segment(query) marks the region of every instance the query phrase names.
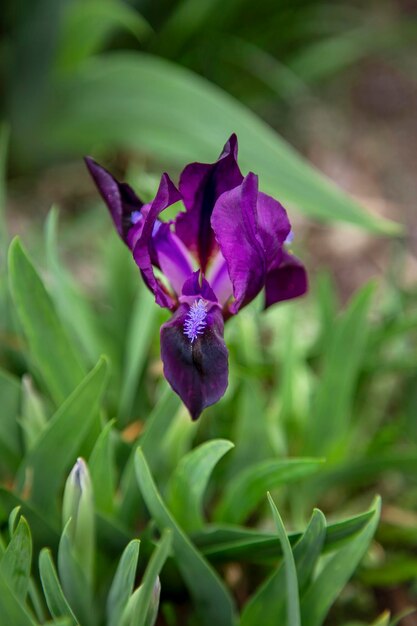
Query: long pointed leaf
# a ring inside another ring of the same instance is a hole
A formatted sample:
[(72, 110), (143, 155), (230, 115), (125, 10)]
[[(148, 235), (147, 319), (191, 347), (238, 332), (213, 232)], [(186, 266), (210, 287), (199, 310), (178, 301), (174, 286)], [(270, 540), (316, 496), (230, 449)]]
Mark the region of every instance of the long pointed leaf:
[(130, 542), (126, 547), (119, 562), (110, 590), (107, 601), (107, 612), (108, 626), (118, 626), (122, 617), (123, 612), (132, 593), (134, 586), (140, 546), (140, 541), (135, 539)]
[(262, 188), (278, 197), (281, 201), (294, 204), (309, 215), (328, 220), (344, 220), (377, 232), (394, 234), (400, 231), (399, 226), (366, 213), (355, 201), (344, 194), (317, 172), (289, 145), (254, 114), (223, 91), (194, 74), (171, 63), (149, 55), (123, 52), (109, 54), (88, 61), (69, 79), (56, 99), (60, 108), (50, 112), (48, 133), (45, 138), (51, 142), (50, 149), (71, 150), (78, 154), (97, 144), (129, 146), (152, 154), (160, 159), (183, 163), (187, 160), (214, 160), (229, 135), (236, 131), (241, 145), (241, 163), (244, 170), (251, 170), (260, 175)]
[(268, 460), (250, 467), (243, 471), (227, 484), (223, 497), (215, 512), (215, 519), (220, 522), (237, 523), (243, 522), (262, 498), (267, 490), (296, 481), (316, 471), (323, 462), (321, 459), (303, 458), (295, 459)]
[(287, 626), (301, 626), (299, 593), (297, 573), (291, 545), (289, 541), (280, 515), (269, 493), (268, 498), (276, 526), (283, 553), (286, 588), (287, 622)]
[(42, 585), (49, 610), (53, 618), (67, 617), (71, 626), (77, 626), (77, 621), (67, 600), (62, 589), (52, 558), (50, 551), (46, 548), (41, 551), (39, 558), (39, 569)]
[(9, 543), (0, 561), (0, 571), (13, 591), (15, 596), (20, 602), (24, 603), (27, 595), (29, 583), (32, 554), (32, 542), (29, 527), (24, 517), (21, 517)]
[(167, 528), (172, 530), (173, 536), (173, 548), (176, 558), (178, 567), (185, 581), (194, 600), (200, 621), (208, 626), (232, 626), (235, 622), (233, 602), (225, 587), (215, 572), (196, 549), (177, 524), (163, 502), (154, 482), (147, 463), (141, 449), (137, 448), (135, 461), (136, 476), (145, 502), (161, 532)]
[(329, 609), (349, 579), (367, 550), (374, 535), (379, 520), (381, 505), (379, 497), (371, 509), (372, 515), (365, 527), (343, 547), (336, 552), (327, 562), (302, 599), (301, 608), (302, 622), (303, 626), (321, 626)]
[(193, 531), (203, 526), (202, 505), (203, 496), (210, 476), (217, 462), (233, 447), (233, 442), (219, 439), (207, 442), (195, 448), (182, 458), (172, 476), (169, 486), (167, 501), (169, 507), (177, 521), (185, 531)]
[(40, 508), (50, 509), (55, 503), (55, 498), (63, 480), (65, 474), (74, 462), (82, 442), (93, 424), (97, 414), (97, 405), (103, 390), (106, 373), (106, 361), (101, 358), (95, 368), (86, 376), (82, 382), (62, 405), (51, 419), (39, 438), (24, 460), (19, 470), (19, 486), (22, 490), (28, 471), (32, 479), (30, 498), (32, 502)]
[(60, 404), (75, 388), (81, 381), (85, 372), (84, 368), (58, 317), (50, 297), (45, 288), (42, 281), (17, 237), (12, 243), (9, 250), (9, 263), (10, 285), (19, 319), (29, 344), (31, 356), (40, 372), (43, 380), (56, 404)]

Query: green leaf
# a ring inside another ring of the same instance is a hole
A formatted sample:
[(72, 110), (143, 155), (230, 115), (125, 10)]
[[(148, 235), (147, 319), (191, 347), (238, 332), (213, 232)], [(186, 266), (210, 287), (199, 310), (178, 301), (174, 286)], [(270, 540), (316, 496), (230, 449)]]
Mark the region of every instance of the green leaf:
[(46, 620), (46, 614), (47, 610), (45, 606), (44, 595), (38, 587), (38, 585), (32, 576), (29, 581), (28, 594), (28, 603), (33, 609), (36, 619), (42, 624), (44, 624)]
[(360, 27), (350, 30), (343, 29), (342, 34), (319, 39), (313, 43), (302, 47), (300, 51), (289, 62), (289, 69), (303, 80), (311, 82), (320, 81), (341, 72), (346, 68), (363, 58), (379, 54), (387, 49), (405, 46), (410, 42), (415, 40), (417, 33), (415, 25), (406, 18), (402, 20), (397, 18), (385, 24), (375, 21), (375, 24), (367, 23)]
[(65, 527), (62, 533), (59, 545), (58, 554), (58, 567), (59, 575), (64, 593), (77, 618), (81, 624), (95, 624), (93, 608), (92, 588), (89, 584), (83, 569), (76, 557), (69, 534), (69, 528), (72, 522), (71, 519)]
[(101, 359), (95, 367), (61, 406), (49, 422), (34, 446), (28, 453), (19, 469), (18, 480), (19, 489), (23, 489), (27, 473), (32, 477), (30, 500), (40, 509), (51, 509), (55, 504), (55, 498), (66, 474), (74, 461), (81, 445), (97, 417), (97, 407), (104, 385), (106, 373), (106, 363), (105, 359)]
[[(280, 563), (275, 571), (260, 587), (245, 605), (241, 618), (241, 626), (274, 626), (285, 621), (284, 611), (285, 605), (285, 570)], [(326, 532), (326, 521), (324, 516), (320, 511), (315, 510), (308, 526), (302, 537), (296, 544), (293, 550), (299, 585), (300, 594), (309, 583), (313, 574), (315, 566), (322, 550)]]
[[(263, 420), (254, 420), (252, 416), (264, 414), (265, 410), (265, 396), (260, 382), (251, 380), (246, 382), (239, 391), (236, 401), (236, 412), (237, 418), (234, 425), (231, 438), (236, 446), (228, 460), (227, 475), (234, 477), (246, 470), (248, 466), (260, 462), (274, 454)], [(238, 334), (246, 340), (238, 342), (243, 352), (248, 352), (252, 355), (257, 351), (254, 343), (247, 341), (254, 324), (247, 323), (254, 320), (246, 314), (245, 319), (237, 318), (233, 322), (238, 325)], [(241, 353), (241, 357), (246, 363), (247, 357)], [(261, 496), (265, 496), (266, 488)]]
[(202, 501), (211, 474), (218, 461), (234, 446), (230, 441), (218, 439), (207, 442), (192, 450), (182, 458), (173, 474), (168, 487), (167, 503), (171, 512), (184, 531), (191, 532), (203, 526)]
[(163, 502), (154, 482), (147, 463), (141, 450), (139, 447), (136, 452), (135, 463), (136, 474), (140, 489), (146, 504), (161, 533), (167, 528), (172, 530), (173, 536), (173, 548), (178, 567), (194, 601), (198, 612), (200, 621), (208, 626), (232, 626), (235, 622), (234, 606), (228, 591), (215, 572), (196, 549), (177, 524)]
[(417, 576), (417, 559), (402, 552), (397, 552), (393, 554), (388, 553), (383, 563), (379, 563), (377, 567), (367, 567), (361, 574), (361, 582), (368, 586), (381, 588), (386, 587), (396, 587), (414, 581)]
[[(260, 532), (256, 530), (227, 525), (207, 525), (197, 533), (193, 533), (192, 538), (194, 542), (204, 555), (213, 562), (243, 561), (256, 563), (273, 562), (282, 555), (280, 545), (277, 544), (275, 536), (270, 533)], [(326, 552), (333, 551), (348, 543), (356, 534), (365, 528), (372, 516), (372, 512), (366, 512), (351, 518), (327, 526), (324, 548)], [(301, 533), (289, 533), (290, 542), (293, 546), (301, 537)]]
[(113, 517), (109, 517), (98, 513), (96, 515), (97, 535), (98, 545), (106, 545), (111, 552), (118, 554), (122, 551), (130, 540), (131, 534), (129, 527), (120, 520)]
[(41, 397), (36, 391), (33, 385), (32, 380), (28, 374), (22, 377), (22, 402), (20, 423), (22, 427), (26, 451), (29, 450), (34, 444), (44, 429), (47, 423), (47, 418)]
[(261, 500), (267, 490), (296, 481), (316, 471), (323, 462), (321, 459), (305, 458), (298, 459), (277, 460), (273, 459), (261, 462), (243, 471), (228, 483), (225, 489), (224, 494), (214, 514), (214, 519), (219, 522), (225, 522), (237, 524), (245, 520)]
[(120, 406), (119, 415), (121, 424), (126, 424), (131, 416), (131, 412), (136, 393), (138, 388), (138, 384), (146, 361), (146, 357), (152, 340), (154, 336), (154, 330), (157, 313), (157, 308), (150, 292), (143, 283), (140, 288), (134, 306), (126, 339), (124, 372), (122, 377), (123, 383), (120, 400)]
[(406, 475), (414, 476), (417, 470), (417, 458), (414, 450), (410, 451), (405, 450), (401, 451), (390, 450), (389, 452), (382, 452), (377, 455), (346, 461), (338, 466), (326, 468), (319, 476), (312, 478), (314, 489), (317, 485), (321, 492), (339, 485), (344, 485), (348, 484), (356, 487), (367, 484), (376, 477), (382, 473), (391, 471), (400, 472)]
[(70, 70), (77, 66), (86, 58), (99, 51), (105, 42), (115, 29), (121, 28), (133, 34), (139, 41), (145, 39), (152, 31), (151, 27), (137, 11), (127, 3), (116, 0), (108, 0), (104, 2), (100, 0), (78, 0), (67, 5), (63, 21), (63, 27), (56, 62), (59, 70)]
[(348, 450), (346, 439), (351, 416), (351, 408), (354, 392), (365, 351), (369, 326), (367, 319), (375, 287), (375, 283), (369, 283), (356, 294), (341, 319), (337, 320), (325, 351), (323, 370), (320, 377), (320, 383), (313, 407), (313, 413), (310, 417), (311, 431), (311, 442), (309, 448), (317, 453), (326, 453), (331, 445), (343, 444), (343, 450)]
[(24, 603), (27, 595), (29, 583), (32, 553), (32, 542), (29, 527), (24, 517), (21, 517), (8, 545), (0, 561), (0, 571), (15, 596), (20, 602)]
[(326, 562), (318, 575), (303, 597), (301, 603), (302, 626), (321, 626), (329, 609), (355, 570), (360, 561), (365, 554), (372, 540), (379, 520), (381, 506), (379, 497), (371, 509), (372, 515), (363, 529), (344, 546), (338, 550)]
[(94, 500), (96, 509), (103, 514), (111, 515), (114, 510), (114, 498), (116, 481), (115, 470), (115, 463), (112, 439), (112, 430), (114, 423), (112, 419), (103, 429), (99, 436), (93, 449), (88, 463), (93, 486)]
[(288, 144), (254, 114), (223, 91), (200, 77), (167, 61), (149, 55), (123, 52), (108, 54), (88, 61), (64, 83), (53, 99), (60, 106), (49, 112), (49, 126), (45, 138), (51, 150), (69, 150), (78, 154), (90, 150), (92, 145), (123, 146), (151, 154), (159, 160), (170, 161), (183, 165), (187, 161), (214, 161), (231, 132), (236, 132), (240, 141), (240, 162), (243, 170), (255, 171), (260, 177), (261, 189), (276, 196), (284, 203), (293, 204), (310, 216), (331, 221), (342, 220), (380, 233), (397, 234), (402, 231), (398, 225), (365, 212), (360, 206), (317, 172)]
[(134, 586), (140, 546), (140, 541), (136, 539), (130, 542), (126, 547), (122, 555), (109, 592), (106, 609), (107, 613), (108, 626), (119, 626), (123, 612), (132, 593)]
[(99, 322), (100, 318), (94, 311), (91, 305), (70, 273), (63, 265), (60, 259), (58, 233), (59, 210), (53, 206), (49, 213), (45, 226), (45, 247), (47, 266), (51, 281), (51, 294), (60, 318), (63, 322), (73, 338), (78, 351), (87, 357), (89, 362), (96, 362), (102, 351), (103, 341)]
[(38, 511), (33, 505), (6, 488), (0, 486), (0, 513), (3, 522), (12, 508), (18, 506), (21, 510), (24, 516), (29, 522), (35, 546), (38, 550), (46, 543), (56, 545), (58, 544), (59, 536), (59, 532), (58, 527), (54, 525), (54, 520), (47, 516), (45, 511)]
[[(149, 416), (147, 420), (144, 434), (140, 437), (140, 444), (145, 454), (150, 460), (149, 464), (152, 471), (158, 467), (162, 455), (160, 443), (176, 414), (180, 406), (181, 402), (179, 398), (166, 383), (165, 388), (161, 396)], [(134, 448), (127, 463), (121, 479), (121, 489), (122, 497), (118, 517), (127, 525), (136, 514), (140, 500), (140, 494), (137, 488), (137, 482), (135, 477), (134, 464), (135, 448)]]
[(15, 596), (5, 579), (2, 573), (0, 571), (0, 613), (3, 623), (6, 624), (16, 626), (38, 626), (28, 611), (21, 602), (21, 600)]
[(181, 401), (168, 385), (165, 385), (165, 389), (150, 415), (146, 423), (145, 431), (140, 440), (140, 444), (143, 451), (150, 460), (149, 462), (151, 470), (157, 467), (160, 457), (160, 443), (164, 435), (168, 429), (181, 405)]
[(0, 468), (2, 472), (9, 473), (16, 469), (21, 452), (21, 445), (19, 439), (18, 417), (21, 395), (19, 381), (7, 373), (0, 370), (0, 388), (1, 408), (0, 431)]
[(44, 548), (41, 552), (39, 558), (39, 570), (43, 589), (48, 608), (53, 618), (68, 617), (71, 626), (77, 626), (77, 621), (61, 587), (51, 554), (49, 549)]
[(287, 626), (301, 626), (300, 611), (300, 606), (297, 573), (292, 548), (287, 536), (282, 520), (269, 492), (268, 498), (276, 526), (283, 553), (286, 588), (287, 620)]
[(18, 239), (14, 238), (9, 250), (9, 264), (10, 286), (19, 319), (29, 344), (30, 352), (36, 366), (39, 370), (43, 380), (56, 404), (60, 404), (75, 388), (81, 381), (84, 375), (84, 369), (57, 315), (51, 300), (40, 278)]
[(153, 616), (153, 608), (152, 604), (154, 589), (163, 566), (170, 553), (172, 537), (170, 529), (163, 532), (162, 539), (153, 553), (145, 572), (141, 586), (133, 595), (130, 599), (122, 618), (122, 625), (131, 626), (147, 626), (147, 619), (148, 615)]

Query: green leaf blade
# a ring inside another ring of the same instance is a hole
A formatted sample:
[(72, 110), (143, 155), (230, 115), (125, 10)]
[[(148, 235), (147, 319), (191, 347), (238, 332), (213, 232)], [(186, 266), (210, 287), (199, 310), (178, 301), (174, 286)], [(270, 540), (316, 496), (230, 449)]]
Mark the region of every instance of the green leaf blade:
[(43, 589), (48, 608), (53, 618), (57, 619), (63, 617), (68, 619), (71, 626), (77, 626), (77, 621), (67, 600), (62, 589), (52, 558), (50, 551), (45, 548), (41, 551), (39, 558), (39, 570)]
[(368, 213), (312, 167), (288, 144), (254, 114), (219, 88), (185, 69), (151, 55), (119, 52), (88, 60), (66, 83), (61, 94), (59, 111), (51, 111), (48, 138), (52, 151), (58, 147), (79, 153), (98, 143), (110, 146), (122, 145), (150, 153), (159, 159), (182, 164), (186, 161), (213, 161), (230, 134), (236, 132), (241, 143), (240, 160), (243, 169), (254, 171), (260, 176), (261, 189), (278, 197), (282, 202), (295, 205), (309, 216), (328, 221), (342, 220), (381, 234), (397, 235), (402, 232), (401, 226)]
[(109, 593), (106, 607), (108, 626), (118, 626), (122, 618), (123, 612), (133, 591), (139, 555), (140, 545), (140, 541), (136, 539), (130, 542), (126, 547), (119, 562)]
[[(106, 376), (106, 361), (101, 358), (95, 368), (90, 372), (49, 421), (47, 426), (25, 458), (19, 470), (19, 481), (20, 489), (24, 487), (27, 471), (32, 477), (30, 500), (40, 509), (49, 509), (55, 505), (54, 501), (65, 474), (74, 462), (80, 446), (96, 419), (97, 413), (97, 406), (103, 389)], [(55, 454), (58, 449), (60, 454)]]
[(196, 530), (203, 526), (202, 501), (205, 490), (212, 471), (219, 460), (233, 447), (233, 442), (219, 439), (207, 442), (194, 449), (182, 458), (175, 471), (169, 484), (167, 501), (170, 509), (177, 521), (184, 530), (188, 532)]
[(380, 515), (381, 504), (379, 497), (370, 510), (372, 514), (364, 528), (345, 545), (337, 551), (327, 562), (302, 599), (301, 606), (302, 626), (321, 626), (329, 609), (349, 579), (367, 550), (376, 530)]
[(232, 626), (235, 622), (234, 608), (232, 600), (225, 587), (209, 564), (204, 559), (181, 530), (167, 509), (157, 490), (145, 458), (140, 448), (137, 449), (135, 460), (136, 475), (144, 500), (161, 532), (167, 528), (172, 530), (173, 536), (173, 548), (180, 571), (194, 600), (201, 622), (209, 626), (213, 624), (220, 626)]
[(243, 471), (227, 484), (223, 497), (214, 513), (216, 522), (240, 523), (247, 517), (260, 501), (267, 490), (298, 480), (315, 472), (323, 462), (321, 459), (308, 458), (276, 460), (274, 459), (261, 462)]
[(21, 517), (17, 526), (13, 534), (10, 542), (1, 558), (0, 565), (0, 571), (9, 585), (15, 596), (20, 602), (24, 603), (27, 595), (29, 584), (32, 554), (32, 541), (29, 527), (24, 517)]
[(57, 315), (49, 295), (44, 287), (43, 283), (18, 238), (14, 238), (9, 250), (9, 268), (10, 286), (19, 319), (29, 344), (31, 354), (41, 374), (43, 380), (56, 404), (60, 404), (75, 388), (81, 381), (85, 372), (84, 368)]
[(287, 619), (287, 626), (301, 626), (300, 607), (297, 572), (291, 545), (289, 541), (280, 515), (269, 493), (268, 498), (276, 526), (279, 539), (281, 543), (284, 559), (284, 565), (286, 585)]

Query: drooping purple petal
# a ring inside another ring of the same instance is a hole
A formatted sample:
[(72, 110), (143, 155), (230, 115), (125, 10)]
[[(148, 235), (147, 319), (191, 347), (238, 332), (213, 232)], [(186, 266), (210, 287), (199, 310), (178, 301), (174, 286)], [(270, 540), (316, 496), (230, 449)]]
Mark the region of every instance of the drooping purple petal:
[(306, 270), (301, 261), (291, 253), (284, 249), (280, 263), (274, 268), (267, 273), (265, 287), (265, 309), (278, 302), (295, 298), (305, 294), (308, 288), (308, 282)]
[(155, 224), (160, 213), (169, 206), (180, 199), (180, 194), (172, 182), (167, 174), (163, 174), (160, 183), (156, 196), (150, 206), (144, 221), (141, 233), (134, 247), (133, 252), (134, 259), (141, 271), (146, 284), (154, 294), (156, 302), (162, 307), (171, 308), (175, 307), (175, 300), (167, 291), (165, 287), (160, 280), (156, 278), (152, 264), (155, 252), (154, 243), (154, 237), (156, 237), (159, 229), (155, 229)]
[(182, 196), (186, 211), (177, 216), (175, 229), (177, 234), (188, 248), (197, 256), (201, 269), (205, 271), (209, 258), (217, 247), (210, 224), (211, 215), (215, 204), (221, 194), (232, 189), (240, 184), (243, 178), (237, 163), (237, 136), (233, 134), (225, 145), (217, 161), (211, 164), (199, 163), (192, 163), (186, 166), (180, 176), (179, 189)]
[(257, 218), (257, 204), (258, 190), (257, 177), (250, 172), (240, 186), (221, 195), (216, 203), (211, 219), (211, 223), (222, 254), (227, 264), (228, 273), (233, 286), (233, 293), (235, 300), (230, 307), (231, 313), (237, 313), (240, 308), (252, 300), (260, 291), (264, 285), (266, 272), (266, 257), (262, 239), (258, 231)]
[(85, 157), (85, 162), (102, 198), (107, 205), (116, 228), (123, 241), (128, 245), (128, 234), (132, 227), (140, 221), (142, 217), (142, 209), (144, 204), (127, 183), (121, 183), (114, 178), (108, 171), (97, 163), (90, 157)]
[(272, 268), (282, 256), (282, 248), (291, 230), (291, 226), (285, 209), (281, 204), (269, 195), (259, 192), (257, 199), (258, 232), (262, 240), (266, 258), (267, 269)]
[(203, 410), (216, 402), (222, 397), (226, 390), (228, 382), (228, 353), (223, 337), (224, 324), (221, 309), (217, 306), (210, 306), (202, 299), (196, 299), (194, 305), (182, 304), (167, 323), (161, 327), (161, 354), (164, 370), (164, 375), (175, 392), (179, 395), (189, 411), (193, 420), (197, 419)]

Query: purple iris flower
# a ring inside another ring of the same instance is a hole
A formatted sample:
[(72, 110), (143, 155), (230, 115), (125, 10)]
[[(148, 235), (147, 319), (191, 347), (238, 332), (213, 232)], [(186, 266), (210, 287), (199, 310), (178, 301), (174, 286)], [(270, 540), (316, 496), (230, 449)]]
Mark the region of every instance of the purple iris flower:
[[(223, 338), (224, 322), (256, 297), (261, 290), (265, 289), (265, 307), (304, 294), (308, 288), (305, 266), (287, 249), (292, 240), (291, 226), (285, 210), (279, 202), (258, 190), (258, 180), (255, 174), (242, 175), (237, 162), (237, 138), (232, 134), (215, 164), (191, 163), (181, 173), (177, 189), (167, 174), (163, 174), (155, 198), (145, 205), (128, 185), (120, 182), (90, 157), (86, 158), (87, 166), (103, 199), (107, 205), (119, 235), (130, 249), (148, 288), (154, 293), (157, 304), (173, 311), (173, 316), (161, 327), (161, 353), (165, 377), (187, 407), (193, 419), (197, 418), (206, 407), (218, 401), (226, 391), (228, 380), (228, 352)], [(164, 222), (160, 218), (166, 208), (181, 200), (186, 211), (180, 211), (175, 220)]]

